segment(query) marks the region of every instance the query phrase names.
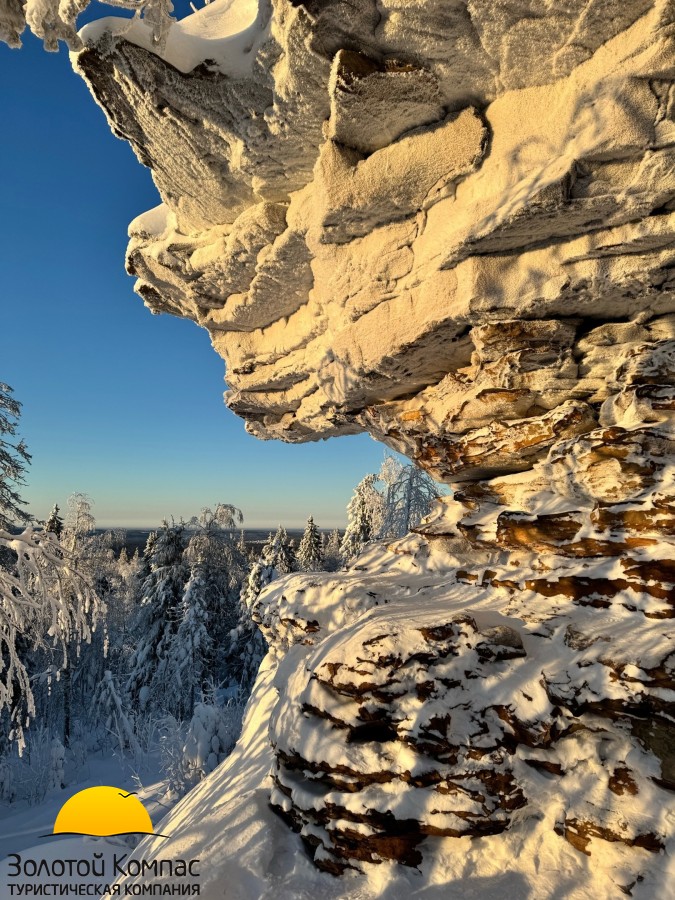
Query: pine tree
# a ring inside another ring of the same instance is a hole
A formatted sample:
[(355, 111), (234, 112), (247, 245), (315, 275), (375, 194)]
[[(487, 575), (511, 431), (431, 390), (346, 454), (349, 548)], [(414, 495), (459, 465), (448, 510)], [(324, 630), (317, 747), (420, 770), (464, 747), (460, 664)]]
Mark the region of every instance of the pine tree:
[(141, 601), (135, 630), (138, 636), (138, 643), (130, 659), (130, 670), (125, 689), (131, 706), (146, 710), (157, 700), (164, 690), (163, 679), (170, 648), (178, 627), (182, 599), (189, 572), (183, 558), (185, 546), (184, 539), (184, 525), (169, 524), (166, 520), (150, 542), (149, 560), (150, 572), (143, 585)]
[(59, 508), (58, 504), (55, 504), (45, 525), (45, 531), (52, 533), (59, 539), (62, 535), (64, 524), (63, 520), (59, 514)]
[(318, 571), (323, 569), (323, 558), (320, 532), (315, 524), (312, 516), (309, 517), (298, 550), (298, 561), (302, 569), (306, 571)]
[(379, 531), (383, 507), (383, 498), (374, 486), (377, 479), (374, 474), (369, 474), (363, 478), (356, 488), (347, 508), (348, 518), (348, 524), (340, 546), (340, 553), (345, 563), (349, 562), (359, 555), (366, 543), (375, 538)]

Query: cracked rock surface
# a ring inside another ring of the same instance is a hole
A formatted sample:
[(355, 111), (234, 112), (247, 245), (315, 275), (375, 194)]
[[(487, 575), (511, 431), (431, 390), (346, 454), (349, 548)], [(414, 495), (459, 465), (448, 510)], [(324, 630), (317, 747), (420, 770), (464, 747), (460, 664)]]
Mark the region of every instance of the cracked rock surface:
[(583, 866), (590, 895), (570, 888), (568, 897), (666, 897), (673, 843), (675, 600), (675, 9), (671, 0), (541, 2), (533, 0), (262, 0), (252, 25), (239, 36), (190, 40), (224, 0), (215, 0), (157, 50), (142, 23), (109, 19), (84, 29), (85, 47), (73, 59), (114, 128), (152, 171), (164, 203), (131, 223), (127, 267), (149, 309), (189, 318), (206, 328), (227, 366), (227, 404), (258, 437), (297, 442), (366, 431), (455, 488), (414, 534), (390, 547), (372, 547), (347, 573), (288, 576), (266, 589), (255, 612), (270, 644), (277, 685), (259, 700), (273, 780), (262, 780), (266, 800), (306, 845), (317, 867), (334, 874), (397, 863), (421, 869), (431, 886), (438, 860), (451, 872), (458, 845), (477, 873), (493, 858), (518, 860), (521, 896), (558, 897), (542, 872)]

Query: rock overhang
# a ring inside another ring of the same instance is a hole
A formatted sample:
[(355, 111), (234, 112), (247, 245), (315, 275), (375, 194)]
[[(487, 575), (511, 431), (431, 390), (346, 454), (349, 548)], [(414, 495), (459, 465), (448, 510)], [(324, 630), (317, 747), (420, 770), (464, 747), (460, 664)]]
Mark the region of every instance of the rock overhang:
[[(361, 4), (277, 2), (245, 72), (225, 74), (213, 63), (183, 71), (113, 29), (101, 31), (74, 59), (118, 134), (130, 141), (143, 163), (150, 166), (164, 202), (163, 216), (140, 216), (132, 227), (127, 264), (149, 308), (190, 318), (209, 330), (214, 348), (227, 361), (228, 404), (258, 437), (302, 441), (366, 430), (427, 466), (429, 453), (420, 448), (420, 424), (442, 421), (459, 459), (453, 470), (432, 469), (440, 479), (477, 478), (494, 467), (465, 465), (455, 440), (496, 422), (508, 429), (567, 435), (551, 425), (573, 409), (577, 433), (598, 423), (604, 396), (595, 388), (579, 343), (593, 326), (674, 312), (672, 268), (675, 187), (672, 106), (673, 22), (667, 3), (634, 2), (600, 20), (581, 3), (545, 14), (477, 3)], [(481, 328), (516, 322), (575, 323), (577, 337), (535, 356), (504, 346), (512, 365), (483, 371), (478, 346)], [(517, 369), (520, 362), (530, 370), (541, 362), (546, 389)], [(468, 390), (489, 401), (474, 400), (465, 423), (458, 411)], [(541, 458), (551, 444), (543, 440), (528, 462)]]

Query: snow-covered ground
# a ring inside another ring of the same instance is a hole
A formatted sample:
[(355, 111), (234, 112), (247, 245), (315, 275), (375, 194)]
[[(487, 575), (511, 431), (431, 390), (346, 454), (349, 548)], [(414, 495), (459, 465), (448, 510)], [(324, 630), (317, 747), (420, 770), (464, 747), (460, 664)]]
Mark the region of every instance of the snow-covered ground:
[[(161, 820), (171, 807), (171, 801), (167, 801), (165, 782), (160, 779), (158, 766), (151, 760), (141, 773), (142, 787), (133, 779), (130, 766), (117, 755), (90, 755), (80, 773), (81, 779), (69, 784), (66, 788), (49, 793), (41, 803), (30, 805), (25, 801), (0, 805), (0, 900), (13, 896), (9, 885), (33, 883), (31, 879), (9, 877), (16, 862), (10, 855), (17, 854), (24, 859), (43, 860), (91, 858), (94, 853), (102, 853), (108, 872), (113, 873), (113, 856), (130, 852), (133, 838), (114, 837), (108, 838), (63, 836), (52, 835), (55, 820), (61, 808), (73, 795), (88, 788), (101, 785), (112, 785), (137, 794), (150, 815), (156, 831)], [(102, 883), (102, 878), (70, 878), (66, 875), (45, 880), (58, 884), (77, 884)]]

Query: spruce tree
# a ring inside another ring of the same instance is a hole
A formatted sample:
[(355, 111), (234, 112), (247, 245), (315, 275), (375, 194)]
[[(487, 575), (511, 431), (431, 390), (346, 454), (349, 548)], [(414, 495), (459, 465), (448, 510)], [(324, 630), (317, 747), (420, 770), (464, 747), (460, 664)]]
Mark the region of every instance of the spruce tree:
[(94, 697), (93, 705), (100, 715), (107, 730), (110, 734), (114, 734), (121, 753), (127, 749), (136, 754), (140, 753), (140, 747), (134, 731), (133, 723), (126, 709), (115, 678), (110, 670), (105, 670)]
[(342, 566), (342, 560), (340, 550), (341, 539), (338, 529), (334, 529), (330, 534), (326, 542), (324, 557), (324, 565), (327, 571), (337, 571)]
[(298, 561), (302, 569), (306, 571), (317, 571), (323, 569), (323, 557), (320, 532), (315, 524), (312, 516), (309, 516), (306, 527), (299, 545), (298, 554)]
[(207, 569), (197, 563), (193, 566), (183, 597), (181, 607), (181, 620), (171, 646), (167, 668), (170, 693), (174, 699), (173, 708), (180, 719), (192, 716), (196, 703), (200, 701), (206, 683), (214, 668), (213, 615), (211, 609), (214, 593), (219, 589), (213, 582)]
[(62, 535), (64, 524), (63, 520), (59, 514), (59, 508), (58, 504), (55, 504), (45, 525), (45, 531), (52, 533), (59, 539)]
[(238, 624), (230, 632), (228, 677), (226, 683), (230, 689), (237, 689), (245, 698), (250, 693), (261, 662), (267, 650), (265, 639), (253, 616), (256, 602), (261, 591), (273, 578), (274, 570), (265, 566), (260, 560), (254, 563), (240, 600)]
[(182, 598), (189, 574), (189, 570), (183, 559), (185, 545), (183, 524), (169, 524), (166, 520), (159, 531), (148, 542), (150, 546), (149, 559), (150, 572), (143, 584), (141, 600), (135, 630), (139, 640), (130, 660), (128, 676), (125, 689), (131, 706), (146, 711), (164, 692), (163, 679), (172, 642), (178, 628)]
[(204, 508), (198, 517), (193, 518), (190, 523), (195, 529), (185, 554), (194, 575), (202, 586), (204, 613), (207, 620), (211, 645), (214, 649), (203, 662), (205, 669), (202, 681), (210, 679), (218, 683), (225, 677), (228, 661), (229, 634), (239, 620), (239, 598), (248, 568), (245, 550), (241, 550), (241, 541), (234, 528), (244, 520), (241, 511), (228, 504), (218, 503), (214, 509)]
[(383, 505), (382, 495), (377, 491), (374, 485), (377, 479), (374, 474), (369, 474), (363, 478), (356, 488), (347, 508), (348, 518), (348, 524), (340, 546), (340, 551), (343, 561), (347, 563), (354, 559), (362, 550), (365, 544), (376, 537), (380, 527)]
[(268, 566), (273, 567), (278, 574), (287, 574), (298, 570), (298, 562), (293, 545), (289, 538), (286, 530), (283, 526), (279, 525), (277, 532), (273, 537), (270, 533), (269, 539), (263, 548), (262, 557)]

